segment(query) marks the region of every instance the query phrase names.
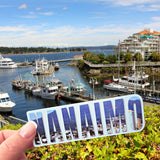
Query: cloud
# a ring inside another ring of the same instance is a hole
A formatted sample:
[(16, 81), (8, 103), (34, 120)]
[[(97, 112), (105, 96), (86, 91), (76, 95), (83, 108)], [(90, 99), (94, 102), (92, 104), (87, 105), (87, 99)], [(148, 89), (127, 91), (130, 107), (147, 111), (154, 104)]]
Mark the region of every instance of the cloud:
[(96, 1), (108, 3), (109, 2), (113, 4), (113, 5), (120, 6), (130, 6), (140, 4), (152, 4), (156, 2), (157, 2), (158, 4), (159, 0), (98, 0)]
[(0, 26), (0, 32), (15, 32), (26, 31), (29, 29), (22, 27), (24, 26)]
[(37, 18), (37, 17), (34, 12), (30, 11), (32, 12), (29, 12), (29, 15), (21, 16), (19, 17), (26, 18)]
[(136, 9), (140, 11), (148, 12), (155, 11), (159, 11), (160, 9), (160, 5), (156, 4), (151, 4), (153, 5), (140, 5), (136, 6)]
[(37, 7), (36, 10), (38, 11), (42, 9), (41, 7)]
[(65, 6), (64, 5), (63, 10), (67, 10), (69, 8)]
[(160, 17), (152, 17), (152, 20), (155, 21), (160, 21)]
[(53, 12), (42, 12), (39, 14), (43, 15), (50, 16), (54, 14)]
[(27, 9), (27, 5), (25, 4), (22, 5), (17, 8), (22, 9)]

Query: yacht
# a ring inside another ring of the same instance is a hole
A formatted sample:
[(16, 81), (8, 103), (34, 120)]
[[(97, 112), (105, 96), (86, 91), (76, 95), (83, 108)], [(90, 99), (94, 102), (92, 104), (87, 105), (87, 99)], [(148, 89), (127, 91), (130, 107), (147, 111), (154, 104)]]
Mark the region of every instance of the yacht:
[(14, 62), (13, 62), (11, 58), (5, 58), (1, 56), (3, 55), (0, 55), (0, 68), (5, 69), (17, 68), (17, 64)]
[(110, 90), (118, 91), (125, 92), (132, 92), (134, 91), (130, 89), (126, 86), (121, 85), (114, 82), (110, 82), (112, 83), (105, 84), (104, 83), (103, 88)]
[(134, 87), (135, 86), (139, 88), (144, 88), (150, 85), (150, 83), (146, 81), (148, 81), (148, 77), (150, 77), (144, 73), (140, 74), (141, 73), (136, 73), (138, 74), (135, 74), (127, 76), (123, 76), (123, 77), (118, 79), (114, 78), (113, 79), (113, 80), (118, 82), (119, 84), (130, 87)]
[(10, 112), (15, 105), (15, 103), (11, 101), (9, 96), (7, 92), (2, 92), (1, 90), (0, 95), (0, 112)]

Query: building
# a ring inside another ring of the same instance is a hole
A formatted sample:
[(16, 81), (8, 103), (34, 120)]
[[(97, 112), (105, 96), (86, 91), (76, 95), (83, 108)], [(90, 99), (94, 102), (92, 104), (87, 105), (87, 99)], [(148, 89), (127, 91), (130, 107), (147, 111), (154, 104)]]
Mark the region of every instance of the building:
[(127, 53), (129, 52), (130, 53), (133, 55), (136, 53), (141, 53), (143, 59), (147, 59), (150, 55), (150, 54), (154, 52), (159, 53), (160, 53), (160, 32), (155, 31), (152, 29), (146, 29), (142, 31), (134, 34), (131, 36), (130, 36), (122, 42), (120, 44), (120, 52)]

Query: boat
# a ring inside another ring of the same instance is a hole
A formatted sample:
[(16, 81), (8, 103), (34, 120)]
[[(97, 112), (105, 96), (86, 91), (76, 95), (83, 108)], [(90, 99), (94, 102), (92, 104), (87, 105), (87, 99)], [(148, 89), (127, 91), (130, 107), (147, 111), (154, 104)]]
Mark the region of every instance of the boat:
[(149, 75), (148, 75), (143, 72), (142, 74), (138, 73), (136, 74), (138, 75), (135, 74), (127, 76), (123, 76), (122, 78), (117, 79), (113, 77), (113, 80), (116, 81), (121, 85), (128, 86), (128, 87), (132, 87), (136, 86), (138, 88), (144, 88), (151, 85), (150, 84), (148, 81), (148, 79)]
[(7, 92), (2, 92), (1, 90), (0, 95), (0, 112), (11, 112), (13, 107), (15, 106), (15, 103), (11, 101), (9, 96)]
[(54, 67), (53, 66), (49, 64), (48, 60), (47, 60), (44, 58), (42, 58), (42, 60), (39, 59), (35, 61), (35, 69), (30, 72), (34, 75), (45, 75), (52, 74), (54, 70)]
[(57, 63), (55, 63), (54, 68), (55, 71), (58, 71), (59, 69), (59, 64)]
[(57, 79), (50, 79), (52, 80), (48, 80), (50, 81), (45, 84), (47, 85), (54, 86), (58, 86), (58, 89), (60, 89), (65, 85), (63, 85), (61, 80)]
[(1, 56), (3, 55), (0, 55), (0, 69), (8, 69), (17, 68), (17, 64), (14, 62), (13, 62), (11, 58), (5, 58)]
[(105, 84), (104, 83), (103, 88), (110, 90), (118, 91), (125, 92), (132, 92), (134, 91), (130, 89), (126, 86), (121, 85), (114, 82), (110, 82), (112, 83)]
[(47, 85), (44, 87), (37, 87), (32, 89), (32, 94), (35, 96), (37, 96), (44, 99), (56, 100), (56, 99), (58, 95), (58, 86), (51, 86)]
[(72, 79), (69, 85), (69, 87), (67, 87), (67, 86), (62, 88), (62, 90), (64, 90), (72, 93), (73, 94), (84, 94), (86, 91), (85, 86), (80, 82), (76, 82), (74, 81), (76, 80)]
[(22, 80), (21, 74), (20, 76), (17, 76), (16, 79), (12, 80), (12, 87), (15, 89), (22, 90), (20, 89), (24, 89), (32, 82), (29, 80)]
[(41, 91), (41, 87), (37, 87), (39, 86), (31, 88), (31, 91), (34, 96), (37, 96), (41, 97), (40, 93)]
[(24, 85), (22, 81), (20, 80), (13, 80), (12, 82), (12, 86), (15, 90), (16, 89), (20, 90), (24, 88)]

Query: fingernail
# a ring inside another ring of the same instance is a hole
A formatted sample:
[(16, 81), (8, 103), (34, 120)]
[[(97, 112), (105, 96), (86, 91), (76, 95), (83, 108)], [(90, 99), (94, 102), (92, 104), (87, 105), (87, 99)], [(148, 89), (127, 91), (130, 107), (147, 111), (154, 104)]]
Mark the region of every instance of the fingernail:
[(24, 138), (31, 138), (29, 137), (33, 136), (33, 134), (35, 134), (37, 126), (37, 125), (34, 121), (30, 121), (32, 122), (29, 122), (22, 127), (19, 131), (20, 136), (22, 136)]

